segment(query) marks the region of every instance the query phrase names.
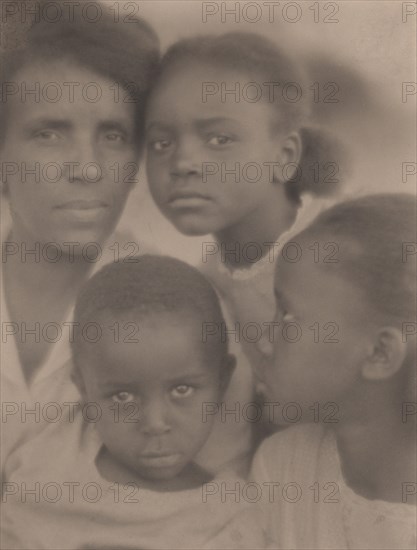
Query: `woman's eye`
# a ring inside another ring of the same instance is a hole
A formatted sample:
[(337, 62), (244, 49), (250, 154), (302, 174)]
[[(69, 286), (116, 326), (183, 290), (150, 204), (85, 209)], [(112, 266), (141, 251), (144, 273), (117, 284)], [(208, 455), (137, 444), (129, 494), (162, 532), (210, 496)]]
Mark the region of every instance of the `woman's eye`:
[(56, 132), (49, 130), (44, 130), (36, 132), (34, 137), (39, 140), (46, 141), (56, 141), (60, 139), (60, 135)]
[(218, 146), (226, 145), (230, 143), (232, 143), (233, 140), (229, 136), (221, 134), (212, 137), (208, 140), (208, 144)]
[(172, 391), (172, 395), (177, 398), (181, 398), (188, 397), (192, 395), (194, 391), (194, 387), (184, 384), (175, 387)]
[(111, 398), (114, 402), (122, 403), (126, 403), (134, 400), (134, 395), (129, 392), (122, 391), (112, 395)]
[(167, 139), (162, 139), (164, 140), (155, 140), (150, 142), (149, 145), (150, 149), (159, 152), (163, 151), (169, 148), (172, 143), (171, 141)]

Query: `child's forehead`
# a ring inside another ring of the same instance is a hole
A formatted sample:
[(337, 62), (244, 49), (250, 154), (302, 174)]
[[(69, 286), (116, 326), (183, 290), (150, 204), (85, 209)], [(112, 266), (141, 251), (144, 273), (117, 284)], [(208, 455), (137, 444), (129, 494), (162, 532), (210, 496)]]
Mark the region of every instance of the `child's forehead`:
[(152, 330), (164, 329), (167, 326), (179, 326), (184, 328), (195, 327), (202, 317), (195, 311), (190, 308), (169, 309), (165, 307), (156, 305), (154, 307), (146, 306), (140, 306), (129, 308), (109, 308), (103, 309), (96, 314), (96, 318), (106, 321), (113, 320), (119, 322), (137, 321), (143, 326)]

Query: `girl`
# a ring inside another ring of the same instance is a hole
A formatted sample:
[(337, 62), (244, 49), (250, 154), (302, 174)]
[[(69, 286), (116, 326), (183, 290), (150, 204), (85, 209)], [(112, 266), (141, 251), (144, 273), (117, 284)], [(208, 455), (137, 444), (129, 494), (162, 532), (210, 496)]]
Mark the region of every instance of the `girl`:
[(68, 361), (71, 336), (71, 309), (80, 286), (89, 275), (98, 257), (114, 259), (113, 243), (123, 245), (116, 236), (105, 246), (116, 226), (135, 178), (137, 156), (141, 146), (144, 101), (158, 57), (158, 42), (152, 29), (139, 20), (135, 25), (116, 24), (111, 14), (98, 4), (100, 20), (92, 22), (83, 17), (76, 2), (71, 10), (61, 5), (64, 16), (54, 23), (41, 19), (28, 31), (25, 44), (19, 49), (5, 51), (2, 58), (1, 88), (3, 95), (0, 112), (2, 176), (3, 190), (10, 206), (11, 220), (2, 230), (3, 239), (2, 278), (2, 400), (7, 402), (7, 417), (3, 419), (3, 459), (18, 442), (22, 433), (40, 426), (45, 416), (41, 415), (42, 403), (77, 400), (77, 392), (69, 377)]
[[(416, 544), (416, 275), (416, 216), (414, 196), (381, 194), (344, 202), (323, 213), (306, 229), (294, 238), (302, 251), (299, 261), (294, 263), (278, 260), (275, 282), (277, 305), (275, 319), (278, 329), (274, 338), (268, 338), (263, 346), (266, 356), (265, 366), (262, 372), (270, 401), (293, 404), (292, 419), (302, 424), (274, 435), (262, 444), (255, 458), (252, 475), (255, 482), (280, 481), (280, 487), (265, 506), (268, 533), (272, 548), (353, 548), (362, 549), (415, 548)], [(339, 251), (333, 262), (314, 262), (309, 253), (309, 246), (329, 239), (337, 241)], [(291, 344), (280, 336), (290, 324), (299, 328), (300, 338)], [(274, 422), (281, 423), (285, 420), (277, 407)]]
[[(171, 47), (165, 55), (149, 104), (147, 116), (147, 170), (151, 194), (163, 214), (183, 233), (189, 235), (213, 235), (213, 241), (203, 243), (202, 258), (205, 272), (217, 288), (223, 300), (233, 343), (241, 343), (253, 366), (258, 364), (260, 357), (255, 346), (261, 331), (273, 318), (273, 270), (274, 262), (294, 223), (305, 195), (328, 197), (340, 188), (341, 153), (335, 141), (322, 130), (312, 126), (311, 99), (304, 77), (292, 60), (271, 41), (252, 33), (230, 33), (222, 36), (201, 36), (181, 41)], [(224, 405), (236, 413), (240, 422), (222, 441), (222, 450), (241, 448), (250, 428), (237, 410), (253, 399), (254, 381), (245, 357), (240, 357), (238, 368)], [(306, 205), (310, 217), (322, 204)]]

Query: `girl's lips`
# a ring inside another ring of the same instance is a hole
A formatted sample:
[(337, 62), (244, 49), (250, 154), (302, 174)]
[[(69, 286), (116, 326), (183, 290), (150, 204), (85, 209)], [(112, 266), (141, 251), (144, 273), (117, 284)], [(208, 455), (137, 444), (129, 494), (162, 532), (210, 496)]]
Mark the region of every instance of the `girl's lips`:
[(167, 203), (172, 207), (177, 208), (188, 208), (199, 207), (212, 200), (211, 197), (197, 193), (178, 192), (172, 195)]

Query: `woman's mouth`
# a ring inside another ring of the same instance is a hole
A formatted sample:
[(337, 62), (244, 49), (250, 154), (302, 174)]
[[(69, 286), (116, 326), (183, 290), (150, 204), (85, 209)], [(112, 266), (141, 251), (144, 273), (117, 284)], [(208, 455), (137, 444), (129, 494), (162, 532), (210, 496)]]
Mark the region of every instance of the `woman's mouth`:
[(56, 207), (65, 217), (73, 221), (85, 222), (87, 223), (96, 222), (104, 216), (109, 206), (107, 203), (99, 200), (74, 200), (62, 204)]

